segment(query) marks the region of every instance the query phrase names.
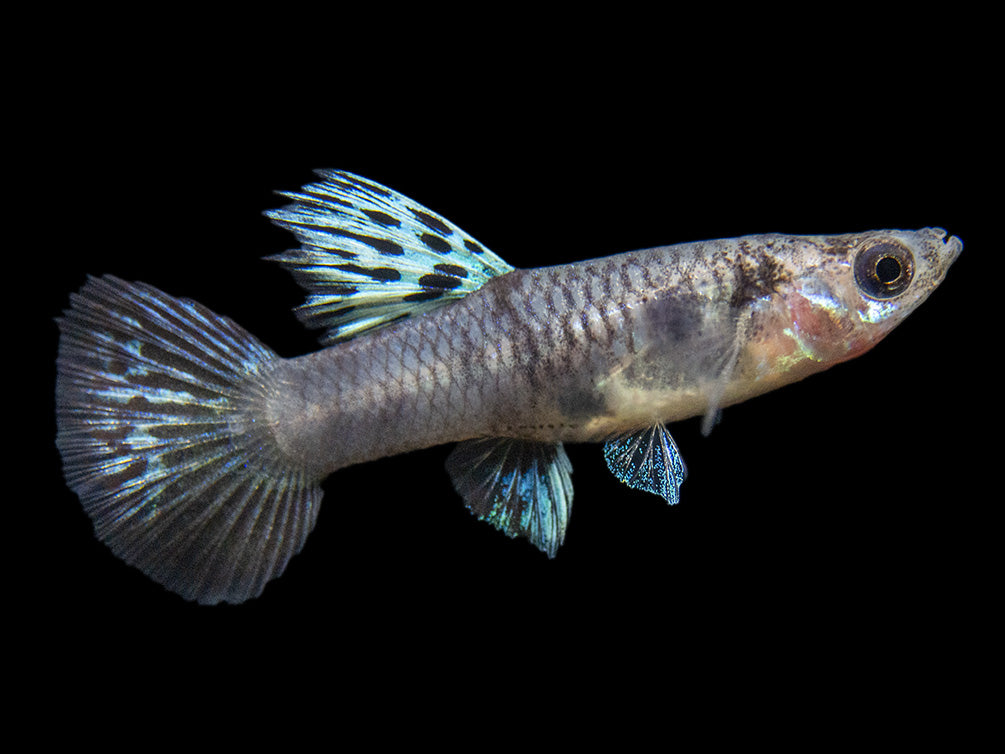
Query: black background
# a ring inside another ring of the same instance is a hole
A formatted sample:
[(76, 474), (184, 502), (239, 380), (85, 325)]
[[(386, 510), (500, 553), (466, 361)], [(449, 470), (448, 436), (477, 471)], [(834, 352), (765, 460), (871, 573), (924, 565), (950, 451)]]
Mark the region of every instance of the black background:
[[(987, 171), (983, 120), (964, 102), (951, 105), (901, 87), (898, 71), (863, 95), (859, 79), (836, 72), (823, 81), (776, 90), (755, 74), (696, 88), (681, 75), (636, 82), (623, 72), (608, 80), (603, 67), (572, 78), (563, 67), (532, 81), (505, 73), (472, 80), (422, 75), (374, 82), (365, 68), (337, 76), (313, 72), (292, 91), (282, 69), (267, 79), (225, 66), (208, 71), (155, 66), (137, 83), (118, 78), (121, 61), (110, 60), (56, 82), (37, 126), (47, 146), (34, 151), (33, 183), (26, 193), (33, 241), (23, 252), (42, 284), (29, 316), (39, 371), (32, 379), (31, 458), (44, 468), (30, 497), (30, 545), (20, 567), (37, 610), (77, 624), (102, 616), (173, 618), (190, 630), (209, 625), (293, 625), (425, 651), (456, 640), (523, 659), (535, 643), (562, 645), (579, 633), (630, 643), (637, 633), (674, 644), (701, 635), (725, 646), (783, 636), (808, 646), (842, 637), (886, 645), (920, 629), (932, 640), (943, 627), (976, 620), (983, 604), (981, 581), (990, 560), (983, 520), (993, 495), (977, 484), (977, 426), (989, 402), (978, 381), (987, 368), (986, 327), (977, 307), (1001, 293), (988, 282), (987, 189), (974, 179)], [(90, 523), (61, 478), (52, 405), (58, 314), (88, 274), (108, 273), (193, 299), (238, 322), (285, 357), (316, 347), (290, 311), (302, 294), (287, 273), (260, 258), (287, 248), (293, 240), (260, 215), (283, 202), (272, 191), (297, 188), (323, 166), (350, 170), (391, 186), (449, 218), (516, 267), (548, 265), (670, 243), (762, 232), (831, 233), (937, 225), (964, 239), (964, 253), (929, 301), (874, 351), (806, 381), (728, 409), (709, 438), (701, 437), (697, 418), (671, 428), (691, 471), (676, 508), (619, 484), (606, 470), (599, 445), (569, 446), (576, 500), (565, 544), (554, 561), (469, 516), (443, 469), (447, 446), (342, 470), (328, 480), (319, 521), (304, 550), (260, 598), (240, 606), (202, 607), (184, 602), (115, 559), (92, 535)]]

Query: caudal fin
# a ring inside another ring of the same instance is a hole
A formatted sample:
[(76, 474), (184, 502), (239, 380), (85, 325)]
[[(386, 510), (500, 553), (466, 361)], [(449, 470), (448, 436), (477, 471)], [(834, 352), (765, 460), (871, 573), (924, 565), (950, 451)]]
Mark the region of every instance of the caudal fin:
[(106, 277), (88, 279), (61, 320), (56, 392), (57, 440), (67, 482), (78, 495), (98, 534), (116, 555), (183, 597), (204, 603), (239, 602), (257, 596), (301, 548), (315, 522), (322, 494), (317, 480), (285, 459), (275, 444), (262, 411), (269, 389), (269, 364), (278, 357), (237, 325), (194, 302), (172, 298), (150, 286)]

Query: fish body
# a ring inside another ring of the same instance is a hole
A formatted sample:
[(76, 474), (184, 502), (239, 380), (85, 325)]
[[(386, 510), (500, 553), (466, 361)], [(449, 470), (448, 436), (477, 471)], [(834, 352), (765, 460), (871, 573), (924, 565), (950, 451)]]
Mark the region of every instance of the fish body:
[(571, 470), (563, 442), (604, 442), (606, 464), (623, 482), (676, 502), (687, 471), (665, 424), (701, 415), (708, 431), (722, 408), (808, 376), (866, 351), (885, 336), (939, 285), (963, 244), (939, 229), (818, 236), (762, 235), (661, 247), (553, 267), (517, 271), (444, 218), (385, 187), (351, 174), (327, 171), (319, 182), (287, 195), (293, 204), (266, 214), (296, 235), (301, 246), (276, 257), (311, 293), (299, 313), (306, 324), (324, 327), (327, 349), (282, 360), (238, 326), (192, 302), (175, 299), (151, 287), (107, 278), (89, 280), (62, 321), (57, 390), (58, 437), (66, 475), (104, 539), (118, 555), (189, 599), (236, 602), (257, 595), (301, 547), (317, 516), (322, 478), (344, 467), (433, 445), (458, 442), (446, 465), (454, 485), (471, 511), (512, 536), (523, 536), (553, 557), (564, 537), (572, 500)]
[(868, 301), (859, 294), (846, 259), (862, 246), (892, 239), (923, 251), (930, 245), (932, 262), (945, 247), (940, 230), (917, 233), (891, 232), (824, 237), (760, 236), (663, 247), (559, 266), (508, 272), (452, 304), (362, 338), (277, 365), (277, 378), (288, 384), (312, 385), (310, 393), (277, 392), (268, 412), (284, 447), (327, 474), (346, 466), (434, 445), (487, 436), (546, 442), (595, 442), (660, 421), (669, 423), (708, 413), (796, 380), (864, 352), (894, 327), (897, 317), (871, 324)]

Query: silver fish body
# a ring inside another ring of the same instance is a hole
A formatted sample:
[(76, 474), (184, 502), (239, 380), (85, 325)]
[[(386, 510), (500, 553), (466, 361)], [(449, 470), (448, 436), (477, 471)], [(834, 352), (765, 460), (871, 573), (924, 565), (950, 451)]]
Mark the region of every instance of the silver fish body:
[(274, 257), (310, 291), (298, 313), (307, 325), (323, 327), (327, 349), (283, 360), (236, 324), (193, 302), (173, 298), (148, 285), (93, 278), (72, 299), (61, 326), (56, 395), (59, 447), (68, 484), (77, 492), (100, 537), (117, 555), (189, 600), (238, 602), (256, 596), (302, 546), (314, 524), (321, 499), (320, 480), (344, 467), (433, 445), (458, 442), (446, 465), (454, 487), (474, 514), (511, 536), (524, 537), (552, 557), (564, 539), (574, 490), (564, 442), (603, 441), (606, 464), (625, 483), (677, 503), (686, 468), (664, 424), (703, 414), (707, 431), (722, 408), (797, 380), (863, 353), (884, 337), (939, 285), (963, 244), (939, 229), (818, 236), (763, 235), (662, 247), (560, 266), (516, 271), (450, 222), (389, 188), (336, 170), (288, 196), (293, 204), (266, 214), (296, 235), (301, 246)]
[(549, 442), (597, 442), (620, 433), (706, 414), (801, 378), (861, 353), (880, 339), (909, 311), (901, 301), (896, 317), (870, 322), (871, 301), (857, 291), (850, 262), (865, 244), (896, 243), (911, 249), (928, 276), (915, 293), (933, 290), (958, 252), (958, 240), (945, 241), (941, 230), (893, 231), (825, 237), (762, 236), (675, 245), (560, 266), (508, 272), (454, 303), (363, 338), (276, 365), (275, 377), (284, 387), (273, 392), (267, 411), (281, 447), (326, 475), (342, 467), (434, 445), (486, 436)]

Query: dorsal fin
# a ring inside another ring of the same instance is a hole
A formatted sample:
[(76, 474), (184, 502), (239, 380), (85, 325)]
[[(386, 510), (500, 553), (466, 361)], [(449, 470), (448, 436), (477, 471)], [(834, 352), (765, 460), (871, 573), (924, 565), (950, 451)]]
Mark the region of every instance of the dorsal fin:
[(513, 268), (451, 222), (401, 194), (376, 183), (344, 171), (316, 171), (322, 181), (304, 185), (299, 192), (280, 192), (294, 203), (265, 213), (275, 224), (292, 232), (302, 246), (268, 258), (285, 266), (309, 293), (306, 302), (296, 309), (298, 316), (308, 327), (326, 329), (321, 342), (331, 344), (443, 304), (478, 289), (492, 277), (510, 272)]

